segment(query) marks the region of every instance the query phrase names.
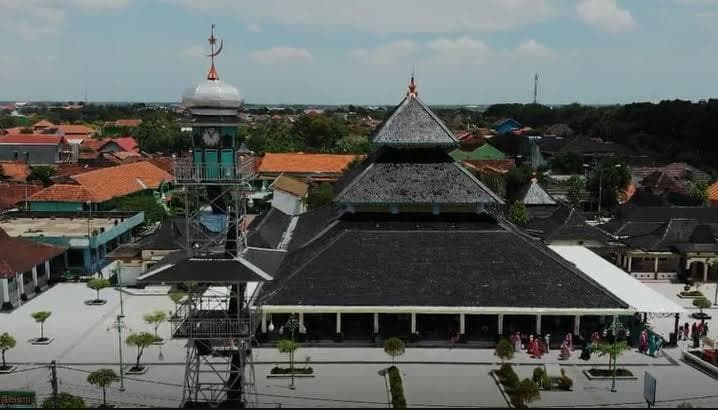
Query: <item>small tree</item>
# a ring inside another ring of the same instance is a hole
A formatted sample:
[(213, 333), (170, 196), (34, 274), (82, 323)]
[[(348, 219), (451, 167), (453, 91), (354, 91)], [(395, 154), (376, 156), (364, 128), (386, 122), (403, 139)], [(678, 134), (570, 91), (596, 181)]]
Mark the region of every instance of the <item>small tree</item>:
[(6, 365), (5, 353), (16, 346), (16, 339), (11, 335), (7, 331), (0, 336), (0, 350), (2, 353), (2, 366), (0, 369), (5, 370), (9, 369), (9, 366)]
[(156, 311), (146, 314), (142, 317), (145, 322), (153, 327), (154, 335), (160, 340), (164, 340), (158, 336), (158, 330), (159, 326), (167, 320), (167, 312), (160, 310), (156, 310)]
[(514, 406), (520, 408), (524, 408), (528, 407), (528, 404), (532, 402), (540, 399), (540, 394), (537, 385), (530, 378), (526, 378), (520, 382), (512, 392), (512, 402)]
[(519, 201), (515, 201), (512, 205), (510, 209), (510, 220), (516, 225), (522, 227), (526, 226), (528, 222), (528, 210), (525, 205)]
[(106, 368), (102, 368), (95, 371), (89, 374), (87, 378), (87, 382), (93, 385), (100, 387), (102, 390), (103, 407), (107, 407), (106, 396), (106, 388), (115, 382), (119, 381), (119, 377), (114, 370)]
[(290, 374), (294, 374), (294, 355), (295, 351), (299, 348), (299, 344), (293, 340), (288, 339), (284, 339), (279, 341), (277, 347), (280, 353), (288, 354), (289, 358), (290, 366)]
[(86, 408), (85, 401), (81, 398), (68, 393), (60, 392), (57, 396), (57, 404), (52, 396), (47, 398), (42, 402), (41, 407), (44, 408)]
[(699, 309), (701, 316), (703, 315), (703, 310), (711, 307), (712, 306), (712, 302), (705, 297), (700, 297), (693, 300), (692, 304)]
[(87, 287), (96, 291), (96, 299), (92, 302), (104, 302), (100, 297), (100, 290), (111, 286), (110, 280), (103, 278), (94, 278), (87, 282)]
[(630, 349), (626, 341), (618, 341), (614, 343), (604, 342), (598, 345), (597, 350), (599, 352), (599, 356), (609, 355), (609, 371), (616, 367), (617, 359), (621, 355), (626, 351)]
[(127, 337), (126, 342), (129, 346), (133, 346), (137, 348), (136, 365), (130, 370), (134, 370), (138, 371), (143, 369), (143, 366), (140, 365), (140, 361), (145, 348), (149, 346), (158, 341), (159, 338), (153, 334), (148, 332), (132, 333)]
[(52, 313), (49, 311), (38, 311), (32, 313), (31, 316), (36, 322), (40, 324), (41, 328), (41, 337), (37, 340), (40, 341), (44, 341), (48, 339), (44, 337), (44, 322), (50, 317)]
[(175, 305), (175, 309), (177, 309), (177, 304), (186, 296), (186, 292), (177, 291), (173, 291), (168, 293), (169, 298), (172, 300)]
[(498, 343), (495, 350), (495, 355), (499, 357), (504, 364), (504, 361), (512, 358), (514, 354), (514, 347), (508, 339), (502, 338)]
[(580, 202), (580, 193), (584, 186), (584, 181), (578, 175), (572, 175), (567, 181), (567, 198), (573, 207), (578, 207)]
[(384, 348), (385, 352), (392, 357), (392, 364), (396, 363), (395, 362), (395, 357), (400, 356), (405, 352), (405, 347), (404, 343), (401, 339), (397, 338), (390, 338), (385, 341)]

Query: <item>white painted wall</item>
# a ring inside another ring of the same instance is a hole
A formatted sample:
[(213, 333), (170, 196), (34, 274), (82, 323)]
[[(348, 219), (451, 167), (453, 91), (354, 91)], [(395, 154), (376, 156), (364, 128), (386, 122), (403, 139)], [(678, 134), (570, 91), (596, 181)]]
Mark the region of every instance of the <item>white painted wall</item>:
[(272, 206), (289, 215), (297, 215), (302, 213), (306, 211), (306, 207), (303, 201), (299, 198), (293, 195), (287, 193), (276, 188), (273, 193), (273, 197), (271, 202)]

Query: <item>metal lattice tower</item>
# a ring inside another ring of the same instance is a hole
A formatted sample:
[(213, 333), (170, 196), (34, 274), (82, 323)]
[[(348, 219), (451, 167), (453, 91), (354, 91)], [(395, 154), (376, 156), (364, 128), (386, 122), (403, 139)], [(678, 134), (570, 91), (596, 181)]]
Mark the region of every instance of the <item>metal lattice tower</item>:
[[(183, 95), (183, 105), (189, 109), (190, 118), (181, 125), (191, 130), (193, 147), (188, 156), (176, 160), (174, 165), (176, 184), (183, 189), (185, 205), (185, 223), (186, 255), (195, 263), (204, 259), (230, 261), (238, 259), (246, 246), (245, 239), (247, 198), (252, 189), (250, 182), (254, 180), (254, 158), (241, 155), (238, 151), (237, 130), (239, 123), (238, 113), (242, 102), (236, 88), (219, 80), (214, 59), (222, 51), (223, 41), (215, 50), (214, 24), (209, 39), (212, 63), (206, 80), (195, 85)], [(189, 298), (177, 309), (171, 320), (173, 337), (187, 338), (187, 352), (182, 403), (182, 407), (246, 407), (252, 405), (256, 395), (252, 357), (252, 345), (259, 312), (246, 295), (247, 282), (232, 278), (231, 272), (227, 280), (220, 283), (203, 281), (203, 271), (192, 272), (192, 282), (184, 284)]]

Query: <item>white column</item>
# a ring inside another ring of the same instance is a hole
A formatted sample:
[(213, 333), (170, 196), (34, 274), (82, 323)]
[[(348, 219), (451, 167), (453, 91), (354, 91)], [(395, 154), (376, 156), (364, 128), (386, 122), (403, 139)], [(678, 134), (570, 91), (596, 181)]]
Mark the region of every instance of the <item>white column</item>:
[(44, 262), (45, 271), (45, 275), (47, 275), (48, 280), (50, 276), (50, 261), (48, 260)]
[(654, 266), (654, 273), (658, 273), (659, 259), (658, 257), (655, 257)]
[(460, 314), (459, 323), (459, 327), (460, 327), (459, 331), (461, 335), (464, 335), (465, 333), (465, 314), (463, 313)]
[(632, 256), (629, 256), (628, 259), (627, 265), (627, 269), (628, 273), (631, 273), (632, 267)]
[(542, 316), (541, 314), (537, 314), (536, 317), (536, 336), (539, 337), (537, 336), (541, 334), (541, 326)]
[(342, 313), (338, 312), (336, 314), (336, 333), (338, 334), (342, 332), (341, 319), (341, 314)]
[(579, 315), (575, 315), (574, 322), (574, 334), (579, 334), (580, 332), (580, 322), (581, 316)]
[(379, 332), (379, 313), (374, 313), (373, 316), (373, 326), (374, 334), (378, 334)]
[(503, 314), (499, 314), (498, 317), (498, 333), (499, 335), (503, 335), (503, 322), (504, 316)]
[(39, 286), (37, 276), (37, 266), (34, 266), (32, 269), (32, 279), (34, 288), (36, 288)]
[(2, 279), (0, 279), (0, 288), (2, 289), (3, 301), (5, 303), (9, 303), (11, 302), (9, 296), (9, 286), (7, 277)]
[(266, 312), (262, 312), (261, 323), (261, 332), (263, 333), (267, 333), (267, 316)]
[(416, 333), (416, 313), (411, 313), (411, 333), (414, 334)]
[(707, 258), (706, 261), (704, 263), (704, 269), (703, 282), (706, 283), (708, 279), (708, 276), (709, 266)]
[(16, 279), (17, 280), (19, 285), (18, 287), (20, 295), (25, 294), (24, 287), (24, 274), (22, 273), (18, 273)]
[(305, 333), (306, 329), (304, 325), (304, 317), (303, 312), (301, 312), (298, 314), (299, 318), (299, 333)]

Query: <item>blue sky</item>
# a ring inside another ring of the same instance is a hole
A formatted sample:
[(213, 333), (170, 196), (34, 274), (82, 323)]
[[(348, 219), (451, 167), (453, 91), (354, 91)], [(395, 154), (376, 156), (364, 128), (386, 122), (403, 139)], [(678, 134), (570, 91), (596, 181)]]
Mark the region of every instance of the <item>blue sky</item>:
[(217, 62), (220, 78), (239, 87), (248, 103), (393, 104), (401, 100), (414, 64), (421, 98), (431, 104), (482, 104), (531, 101), (533, 73), (540, 73), (539, 100), (545, 103), (618, 103), (679, 98), (696, 100), (718, 96), (718, 0), (364, 0), (360, 1), (328, 0), (0, 0), (0, 100), (78, 100), (87, 92), (90, 101), (178, 101), (184, 88), (205, 77), (209, 63), (206, 57), (209, 27), (213, 22), (226, 47)]

